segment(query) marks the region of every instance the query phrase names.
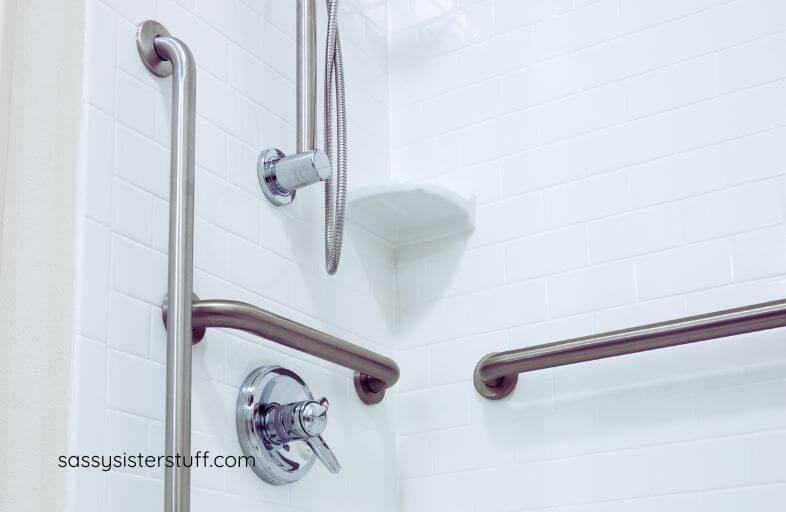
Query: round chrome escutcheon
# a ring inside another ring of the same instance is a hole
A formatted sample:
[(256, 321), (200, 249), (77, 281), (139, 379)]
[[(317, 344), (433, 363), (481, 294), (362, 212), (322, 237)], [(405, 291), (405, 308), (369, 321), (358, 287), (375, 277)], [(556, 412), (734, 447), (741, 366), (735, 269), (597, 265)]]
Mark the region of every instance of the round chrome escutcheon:
[(263, 480), (274, 485), (284, 485), (299, 480), (310, 470), (316, 458), (313, 452), (304, 441), (295, 441), (278, 446), (268, 442), (259, 430), (261, 424), (259, 414), (265, 411), (271, 405), (281, 405), (306, 400), (313, 400), (312, 393), (302, 379), (295, 373), (279, 366), (264, 366), (252, 371), (245, 380), (239, 392), (236, 411), (236, 423), (239, 441), (244, 454), (255, 458), (254, 471)]

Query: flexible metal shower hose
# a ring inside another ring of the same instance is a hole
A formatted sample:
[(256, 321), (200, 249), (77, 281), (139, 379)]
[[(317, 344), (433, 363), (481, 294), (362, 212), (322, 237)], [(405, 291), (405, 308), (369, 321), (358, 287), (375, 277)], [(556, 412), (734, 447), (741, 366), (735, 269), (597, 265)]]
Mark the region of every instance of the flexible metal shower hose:
[[(338, 0), (326, 0), (328, 18), (326, 43), (324, 115), (324, 149), (336, 171), (334, 180), (333, 173), (325, 182), (324, 204), (325, 212), (325, 260), (327, 273), (333, 275), (337, 270), (340, 258), (343, 235), (347, 188), (347, 140), (345, 90), (342, 55), (337, 23), (338, 7)], [(336, 150), (334, 159), (333, 143), (333, 108), (334, 84), (335, 86), (336, 120)]]

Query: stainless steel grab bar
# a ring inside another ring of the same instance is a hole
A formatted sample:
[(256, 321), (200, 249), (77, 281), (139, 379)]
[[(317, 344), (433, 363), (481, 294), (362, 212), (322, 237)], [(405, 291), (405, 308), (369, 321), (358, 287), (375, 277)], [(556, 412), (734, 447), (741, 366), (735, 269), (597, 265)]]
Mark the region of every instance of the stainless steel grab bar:
[[(141, 59), (152, 73), (162, 77), (172, 75), (172, 118), (169, 232), (168, 282), (168, 301), (170, 313), (167, 323), (166, 413), (165, 418), (165, 455), (186, 457), (191, 455), (191, 372), (194, 204), (195, 146), (195, 112), (196, 68), (192, 54), (183, 42), (171, 36), (161, 24), (149, 19), (137, 26), (137, 46)], [(165, 512), (188, 512), (190, 508), (190, 470), (179, 464), (165, 469)]]
[[(361, 400), (367, 404), (374, 404), (381, 401), (387, 388), (395, 384), (399, 377), (399, 369), (396, 363), (391, 359), (312, 328), (244, 302), (225, 300), (197, 300), (193, 301), (193, 327), (195, 331), (195, 339), (198, 343), (205, 328), (228, 328), (242, 330), (350, 369), (355, 370), (355, 388)], [(167, 306), (165, 303), (163, 311), (165, 323), (167, 318)]]
[(651, 350), (786, 326), (786, 299), (763, 303), (609, 332), (497, 353), (488, 354), (479, 361), (474, 372), (474, 386), (483, 397), (494, 400), (502, 398), (511, 393), (516, 385), (519, 373)]

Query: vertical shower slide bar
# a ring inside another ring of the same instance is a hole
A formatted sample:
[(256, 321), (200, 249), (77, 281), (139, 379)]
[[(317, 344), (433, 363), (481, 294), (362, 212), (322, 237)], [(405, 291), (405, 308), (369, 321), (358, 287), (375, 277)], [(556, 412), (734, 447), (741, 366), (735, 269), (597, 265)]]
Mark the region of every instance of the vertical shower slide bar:
[(300, 153), (316, 149), (316, 139), (315, 135), (316, 125), (316, 25), (315, 0), (297, 0), (296, 14), (297, 18), (296, 29), (296, 37), (297, 69), (296, 73), (297, 103), (296, 152)]
[[(168, 278), (167, 321), (166, 417), (165, 422), (165, 455), (171, 457), (189, 457), (191, 452), (191, 373), (194, 205), (195, 145), (195, 86), (196, 70), (192, 53), (183, 42), (171, 36), (165, 28), (157, 22), (148, 20), (137, 27), (137, 45), (141, 58), (151, 72), (162, 77), (172, 75), (172, 117)], [(188, 512), (190, 508), (190, 474), (188, 466), (176, 465), (165, 468), (165, 512)]]

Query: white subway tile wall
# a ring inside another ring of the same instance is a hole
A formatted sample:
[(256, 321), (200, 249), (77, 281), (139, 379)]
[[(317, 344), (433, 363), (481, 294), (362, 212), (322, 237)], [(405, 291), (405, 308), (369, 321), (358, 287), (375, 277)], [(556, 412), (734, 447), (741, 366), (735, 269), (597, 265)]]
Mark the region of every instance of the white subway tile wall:
[[(304, 190), (286, 211), (270, 208), (259, 191), (253, 166), (259, 149), (273, 146), (294, 149), (295, 5), (281, 0), (88, 0), (86, 45), (81, 246), (76, 348), (74, 451), (80, 453), (162, 452), (165, 345), (160, 306), (166, 287), (170, 82), (147, 74), (135, 51), (134, 26), (155, 17), (192, 47), (198, 65), (195, 290), (200, 296), (248, 301), (397, 358), (402, 379), (381, 405), (368, 408), (357, 400), (347, 371), (236, 331), (213, 331), (194, 349), (193, 448), (239, 454), (232, 417), (238, 385), (251, 369), (267, 363), (292, 367), (333, 404), (327, 435), (345, 469), (336, 476), (318, 466), (301, 483), (277, 488), (262, 483), (249, 471), (194, 470), (192, 501), (194, 511), (234, 508), (406, 511), (444, 510), (486, 512), (541, 510), (556, 512), (782, 510), (786, 503), (786, 358), (780, 330), (521, 375), (514, 395), (500, 402), (485, 401), (473, 390), (472, 370), (482, 354), (783, 297), (786, 292), (786, 155), (781, 142), (786, 135), (786, 2), (772, 0), (343, 0), (340, 18), (347, 73), (352, 188), (392, 180), (431, 182), (478, 195), (478, 225), (472, 234), (393, 248), (359, 229), (348, 234), (339, 275), (328, 278), (322, 268), (321, 189)], [(108, 473), (74, 472), (72, 510), (147, 510), (162, 506), (162, 471), (126, 469)]]
[[(369, 234), (350, 230), (345, 240), (343, 262), (337, 277), (327, 278), (323, 273), (321, 190), (304, 191), (294, 208), (277, 211), (261, 196), (256, 177), (256, 157), (261, 149), (274, 146), (290, 152), (295, 144), (295, 3), (276, 0), (172, 0), (118, 1), (87, 1), (84, 166), (78, 317), (75, 435), (72, 451), (79, 454), (162, 454), (163, 450), (165, 354), (166, 334), (160, 317), (167, 276), (171, 80), (150, 76), (137, 55), (134, 26), (145, 19), (157, 19), (192, 48), (197, 66), (195, 290), (201, 297), (244, 300), (391, 356), (396, 315), (395, 260), (389, 247)], [(395, 393), (368, 412), (354, 392), (350, 372), (257, 338), (230, 331), (212, 330), (193, 352), (193, 449), (228, 455), (242, 454), (235, 435), (234, 410), (238, 388), (247, 374), (259, 365), (280, 364), (298, 370), (316, 394), (328, 396), (333, 407), (326, 437), (346, 469), (337, 477), (317, 466), (301, 485), (276, 488), (261, 482), (249, 469), (192, 471), (193, 511), (235, 508), (275, 510), (346, 510), (355, 506), (369, 510), (396, 511), (395, 438), (391, 425)], [(348, 0), (341, 5), (342, 40), (347, 71), (350, 124), (353, 135), (351, 185), (388, 181), (387, 11), (384, 3)], [(74, 473), (72, 511), (155, 510), (163, 506), (163, 471), (128, 469)], [(324, 26), (324, 7), (319, 5), (320, 25)]]
[(465, 241), (445, 240), (397, 248), (399, 327), (396, 354), (406, 378), (400, 389), (396, 427), (401, 510), (604, 512), (627, 511), (779, 510), (786, 507), (786, 474), (778, 461), (786, 455), (786, 352), (780, 330), (521, 375), (515, 394), (498, 403), (477, 396), (470, 381), (475, 363), (487, 353), (779, 298), (786, 293), (784, 105), (786, 97), (786, 4), (778, 0), (523, 0), (431, 1), (390, 1), (391, 178), (435, 182), (466, 192), (478, 187), (478, 227)]

